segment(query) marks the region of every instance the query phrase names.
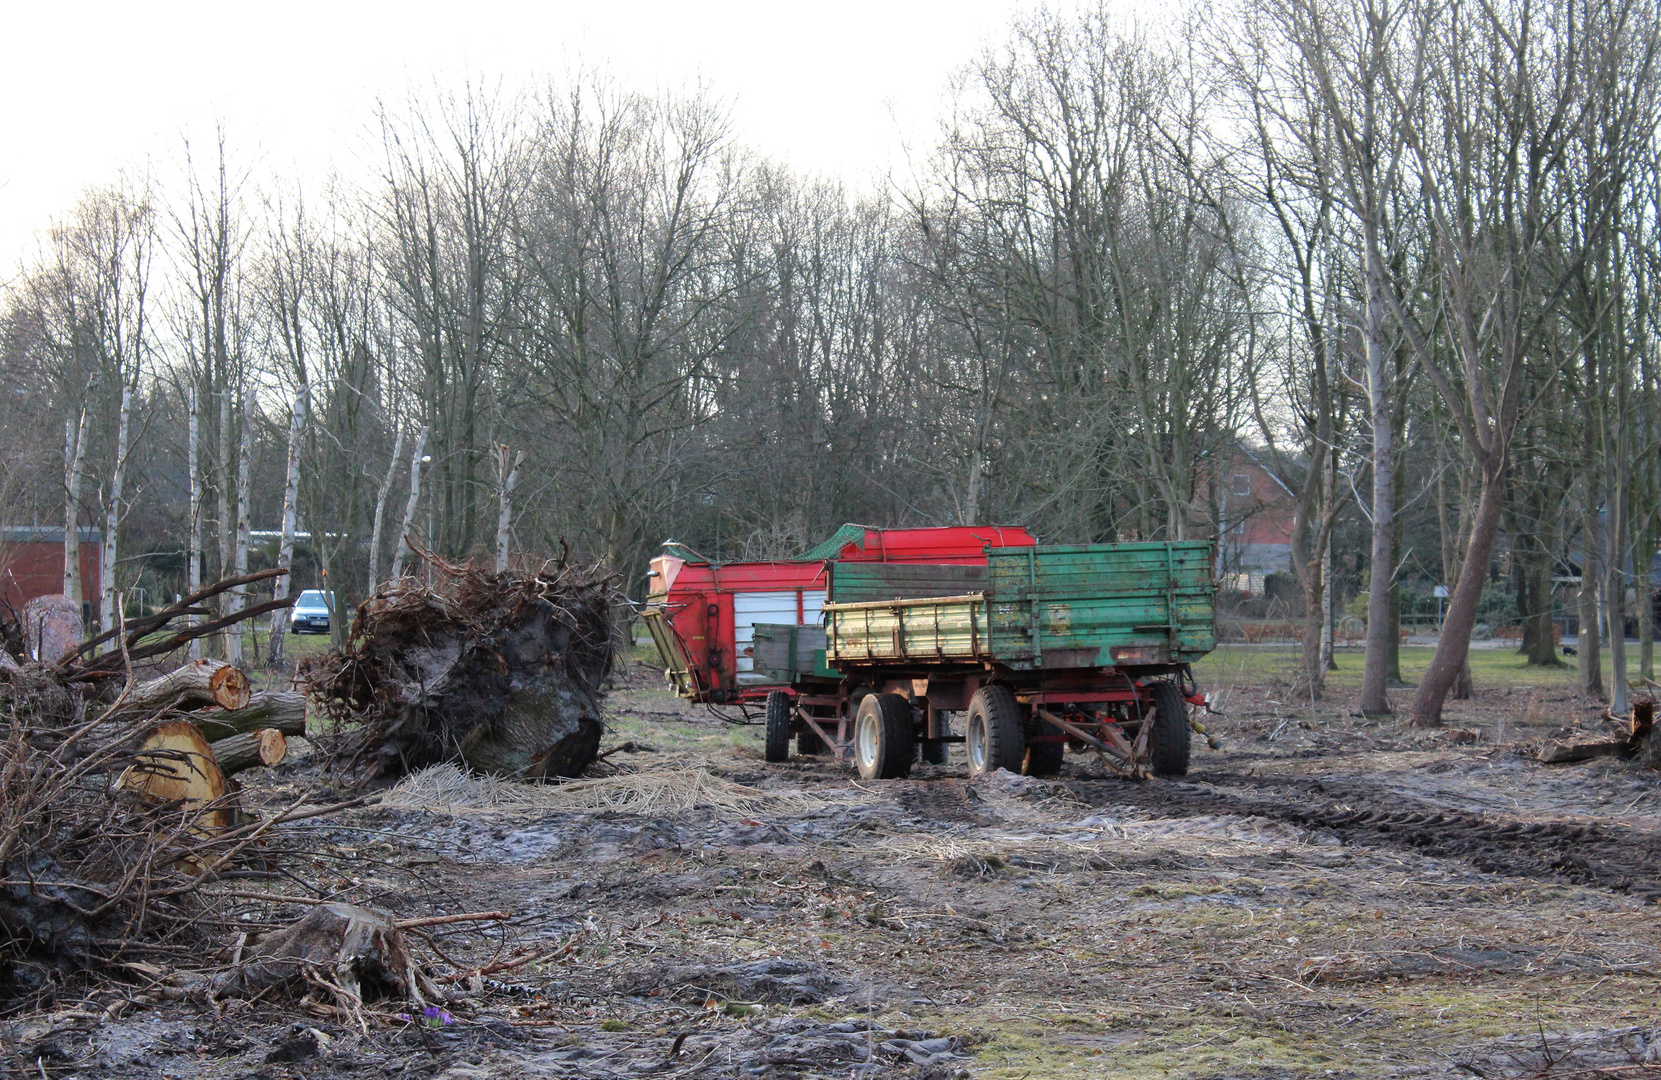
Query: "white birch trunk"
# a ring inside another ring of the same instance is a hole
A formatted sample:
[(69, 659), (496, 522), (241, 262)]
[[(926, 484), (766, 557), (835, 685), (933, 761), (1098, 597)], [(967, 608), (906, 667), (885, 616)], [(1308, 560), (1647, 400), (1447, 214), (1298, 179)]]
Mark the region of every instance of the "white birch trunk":
[(498, 448), (499, 508), (497, 535), (497, 548), (496, 571), (501, 572), (507, 569), (513, 517), (512, 506), (512, 497), (519, 469), (525, 458), (523, 451), (516, 454), (510, 468), (508, 464), (508, 447), (503, 446)]
[[(249, 507), (251, 478), (252, 422), (255, 405), (254, 392), (250, 389), (245, 397), (237, 465), (237, 495), (233, 574), (238, 577), (247, 575), (250, 532)], [(228, 661), (239, 665), (243, 657), (244, 638), (249, 628), (246, 621), (229, 628), (226, 644)], [(230, 592), (229, 611), (234, 614), (246, 608), (246, 586), (237, 586)]]
[(401, 427), (396, 434), (385, 477), (376, 500), (369, 556), (369, 569), (366, 595), (373, 595), (380, 584), (379, 572), (385, 510), (395, 474), (401, 459), (404, 434)]
[(406, 560), (406, 553), (411, 551), (408, 538), (419, 505), (422, 457), (429, 430), (424, 427), (417, 438), (410, 460), (410, 489), (396, 548), (397, 552), (393, 563), (390, 578), (395, 580), (403, 576)]
[[(202, 532), (201, 528), (202, 492), (200, 465), (200, 414), (198, 390), (193, 384), (189, 395), (188, 464), (190, 515), (187, 575), (187, 593), (194, 594), (201, 589)], [(193, 638), (189, 644), (189, 655), (192, 661), (201, 657), (201, 641)], [(189, 625), (194, 626), (200, 622), (200, 616), (187, 616)]]
[(83, 405), (78, 422), (66, 419), (65, 476), (64, 594), (79, 607), (83, 601), (78, 522), (80, 496), (84, 473), (84, 463), (87, 438), (88, 410)]
[[(309, 401), (309, 384), (302, 382), (293, 403), (289, 433), (281, 537), (277, 565), (284, 570), (291, 570), (297, 522), (301, 440)], [(269, 646), (269, 666), (279, 669), (284, 659), (284, 638), (291, 609), (280, 608), (272, 612)], [(290, 590), (290, 575), (285, 574), (274, 580), (274, 599), (286, 599)]]
[(1323, 587), (1322, 598), (1320, 655), (1319, 662), (1322, 673), (1333, 669), (1334, 642), (1334, 618), (1335, 608), (1331, 570), (1332, 560), (1330, 533), (1325, 548), (1321, 572)]
[[(118, 422), (116, 456), (110, 483), (109, 496), (106, 512), (100, 573), (101, 615), (101, 630), (106, 633), (117, 627), (121, 615), (117, 596), (116, 573), (118, 557), (118, 532), (122, 516), (125, 468), (127, 463), (132, 392), (132, 386), (123, 386)], [(112, 641), (103, 651), (117, 647)]]
[[(226, 568), (231, 565), (233, 554), (233, 525), (230, 498), (233, 476), (231, 437), (232, 410), (230, 401), (231, 389), (227, 387), (219, 391), (220, 405), (217, 501), (217, 526), (219, 555), (218, 574), (221, 579), (226, 576)], [(231, 599), (228, 594), (224, 604), (229, 605)]]

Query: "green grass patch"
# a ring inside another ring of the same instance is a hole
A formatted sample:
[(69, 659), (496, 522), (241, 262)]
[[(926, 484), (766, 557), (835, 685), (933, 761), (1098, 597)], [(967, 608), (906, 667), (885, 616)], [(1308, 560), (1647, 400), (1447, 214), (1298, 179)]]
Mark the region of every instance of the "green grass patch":
[[(1229, 644), (1219, 647), (1194, 666), (1195, 678), (1205, 690), (1233, 686), (1270, 686), (1293, 679), (1302, 664), (1301, 647), (1293, 645), (1262, 646)], [(1524, 686), (1568, 690), (1575, 686), (1575, 668), (1571, 665), (1555, 668), (1530, 667), (1514, 645), (1497, 648), (1473, 648), (1468, 652), (1473, 682), (1479, 688), (1507, 688)], [(1342, 647), (1335, 649), (1336, 670), (1327, 672), (1327, 686), (1336, 691), (1359, 691), (1363, 669), (1363, 650), (1359, 647)], [(1435, 650), (1430, 646), (1401, 646), (1400, 651), (1402, 674), (1407, 681), (1416, 682), (1428, 667)]]

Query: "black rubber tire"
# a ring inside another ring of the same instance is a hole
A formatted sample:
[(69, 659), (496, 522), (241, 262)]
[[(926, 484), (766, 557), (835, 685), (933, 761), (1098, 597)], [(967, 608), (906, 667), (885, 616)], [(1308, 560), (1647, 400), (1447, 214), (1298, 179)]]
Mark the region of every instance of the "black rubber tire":
[(1177, 685), (1167, 680), (1153, 684), (1150, 688), (1152, 703), (1156, 711), (1149, 737), (1149, 750), (1151, 769), (1154, 775), (1164, 777), (1180, 777), (1186, 775), (1189, 766), (1191, 743), (1191, 733), (1188, 704)]
[(782, 691), (771, 691), (766, 698), (766, 714), (764, 734), (764, 757), (768, 763), (781, 763), (788, 760), (791, 736), (792, 709), (790, 696)]
[(1026, 747), (1026, 753), (1022, 769), (1024, 775), (1036, 777), (1054, 777), (1060, 772), (1065, 756), (1066, 744), (1057, 742), (1029, 742)]
[(855, 720), (853, 735), (855, 761), (862, 779), (892, 779), (906, 777), (911, 769), (916, 750), (914, 737), (912, 709), (909, 701), (899, 694), (870, 694), (861, 701)]
[[(797, 754), (804, 756), (812, 756), (821, 755), (828, 752), (824, 742), (813, 729), (806, 727), (796, 736)], [(834, 726), (834, 719), (829, 722)]]
[(1000, 686), (986, 686), (976, 691), (971, 700), (965, 724), (965, 747), (971, 777), (983, 775), (1001, 768), (1014, 772), (1022, 771), (1026, 756), (1026, 744), (1020, 707), (1010, 689)]

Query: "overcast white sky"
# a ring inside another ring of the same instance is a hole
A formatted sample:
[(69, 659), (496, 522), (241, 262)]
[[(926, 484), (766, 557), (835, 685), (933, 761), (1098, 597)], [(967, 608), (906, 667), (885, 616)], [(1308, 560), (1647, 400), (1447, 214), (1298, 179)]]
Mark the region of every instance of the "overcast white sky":
[(411, 85), (456, 84), (467, 75), (525, 87), (580, 63), (604, 67), (628, 86), (680, 88), (701, 82), (731, 104), (738, 139), (795, 168), (867, 186), (888, 167), (903, 173), (905, 143), (926, 152), (951, 74), (1004, 34), (1013, 16), (1032, 5), (1021, 0), (843, 0), (837, 3), (763, 3), (744, 0), (643, 0), (627, 3), (402, 0), (396, 3), (347, 0), (254, 4), (127, 1), (123, 3), (13, 3), (5, 6), (5, 49), (0, 55), (0, 103), (5, 118), (0, 146), (0, 281), (10, 276), (52, 219), (63, 214), (84, 187), (109, 182), (121, 169), (151, 167), (163, 181), (175, 175), (184, 134), (205, 143), (222, 117), (235, 156), (260, 161), (258, 172), (321, 177), (332, 165), (354, 174), (375, 97), (403, 98)]

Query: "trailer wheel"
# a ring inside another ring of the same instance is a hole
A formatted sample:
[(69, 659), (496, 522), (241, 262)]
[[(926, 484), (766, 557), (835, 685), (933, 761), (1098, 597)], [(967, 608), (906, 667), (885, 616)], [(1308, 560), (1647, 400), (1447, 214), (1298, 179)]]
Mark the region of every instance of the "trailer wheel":
[(782, 691), (772, 691), (767, 695), (764, 737), (764, 757), (768, 763), (780, 763), (788, 760), (791, 732), (792, 710), (790, 696)]
[(1000, 686), (987, 686), (977, 690), (971, 699), (965, 726), (965, 745), (971, 777), (983, 775), (1001, 768), (1014, 772), (1022, 771), (1026, 755), (1026, 746), (1019, 706), (1010, 690)]
[(1150, 686), (1152, 700), (1156, 713), (1149, 739), (1149, 748), (1152, 771), (1156, 776), (1177, 777), (1186, 775), (1189, 766), (1191, 739), (1188, 704), (1176, 685), (1168, 681), (1161, 681)]
[(915, 752), (912, 710), (909, 702), (899, 694), (870, 694), (860, 702), (854, 725), (854, 757), (862, 779), (888, 779), (904, 777), (909, 774)]

